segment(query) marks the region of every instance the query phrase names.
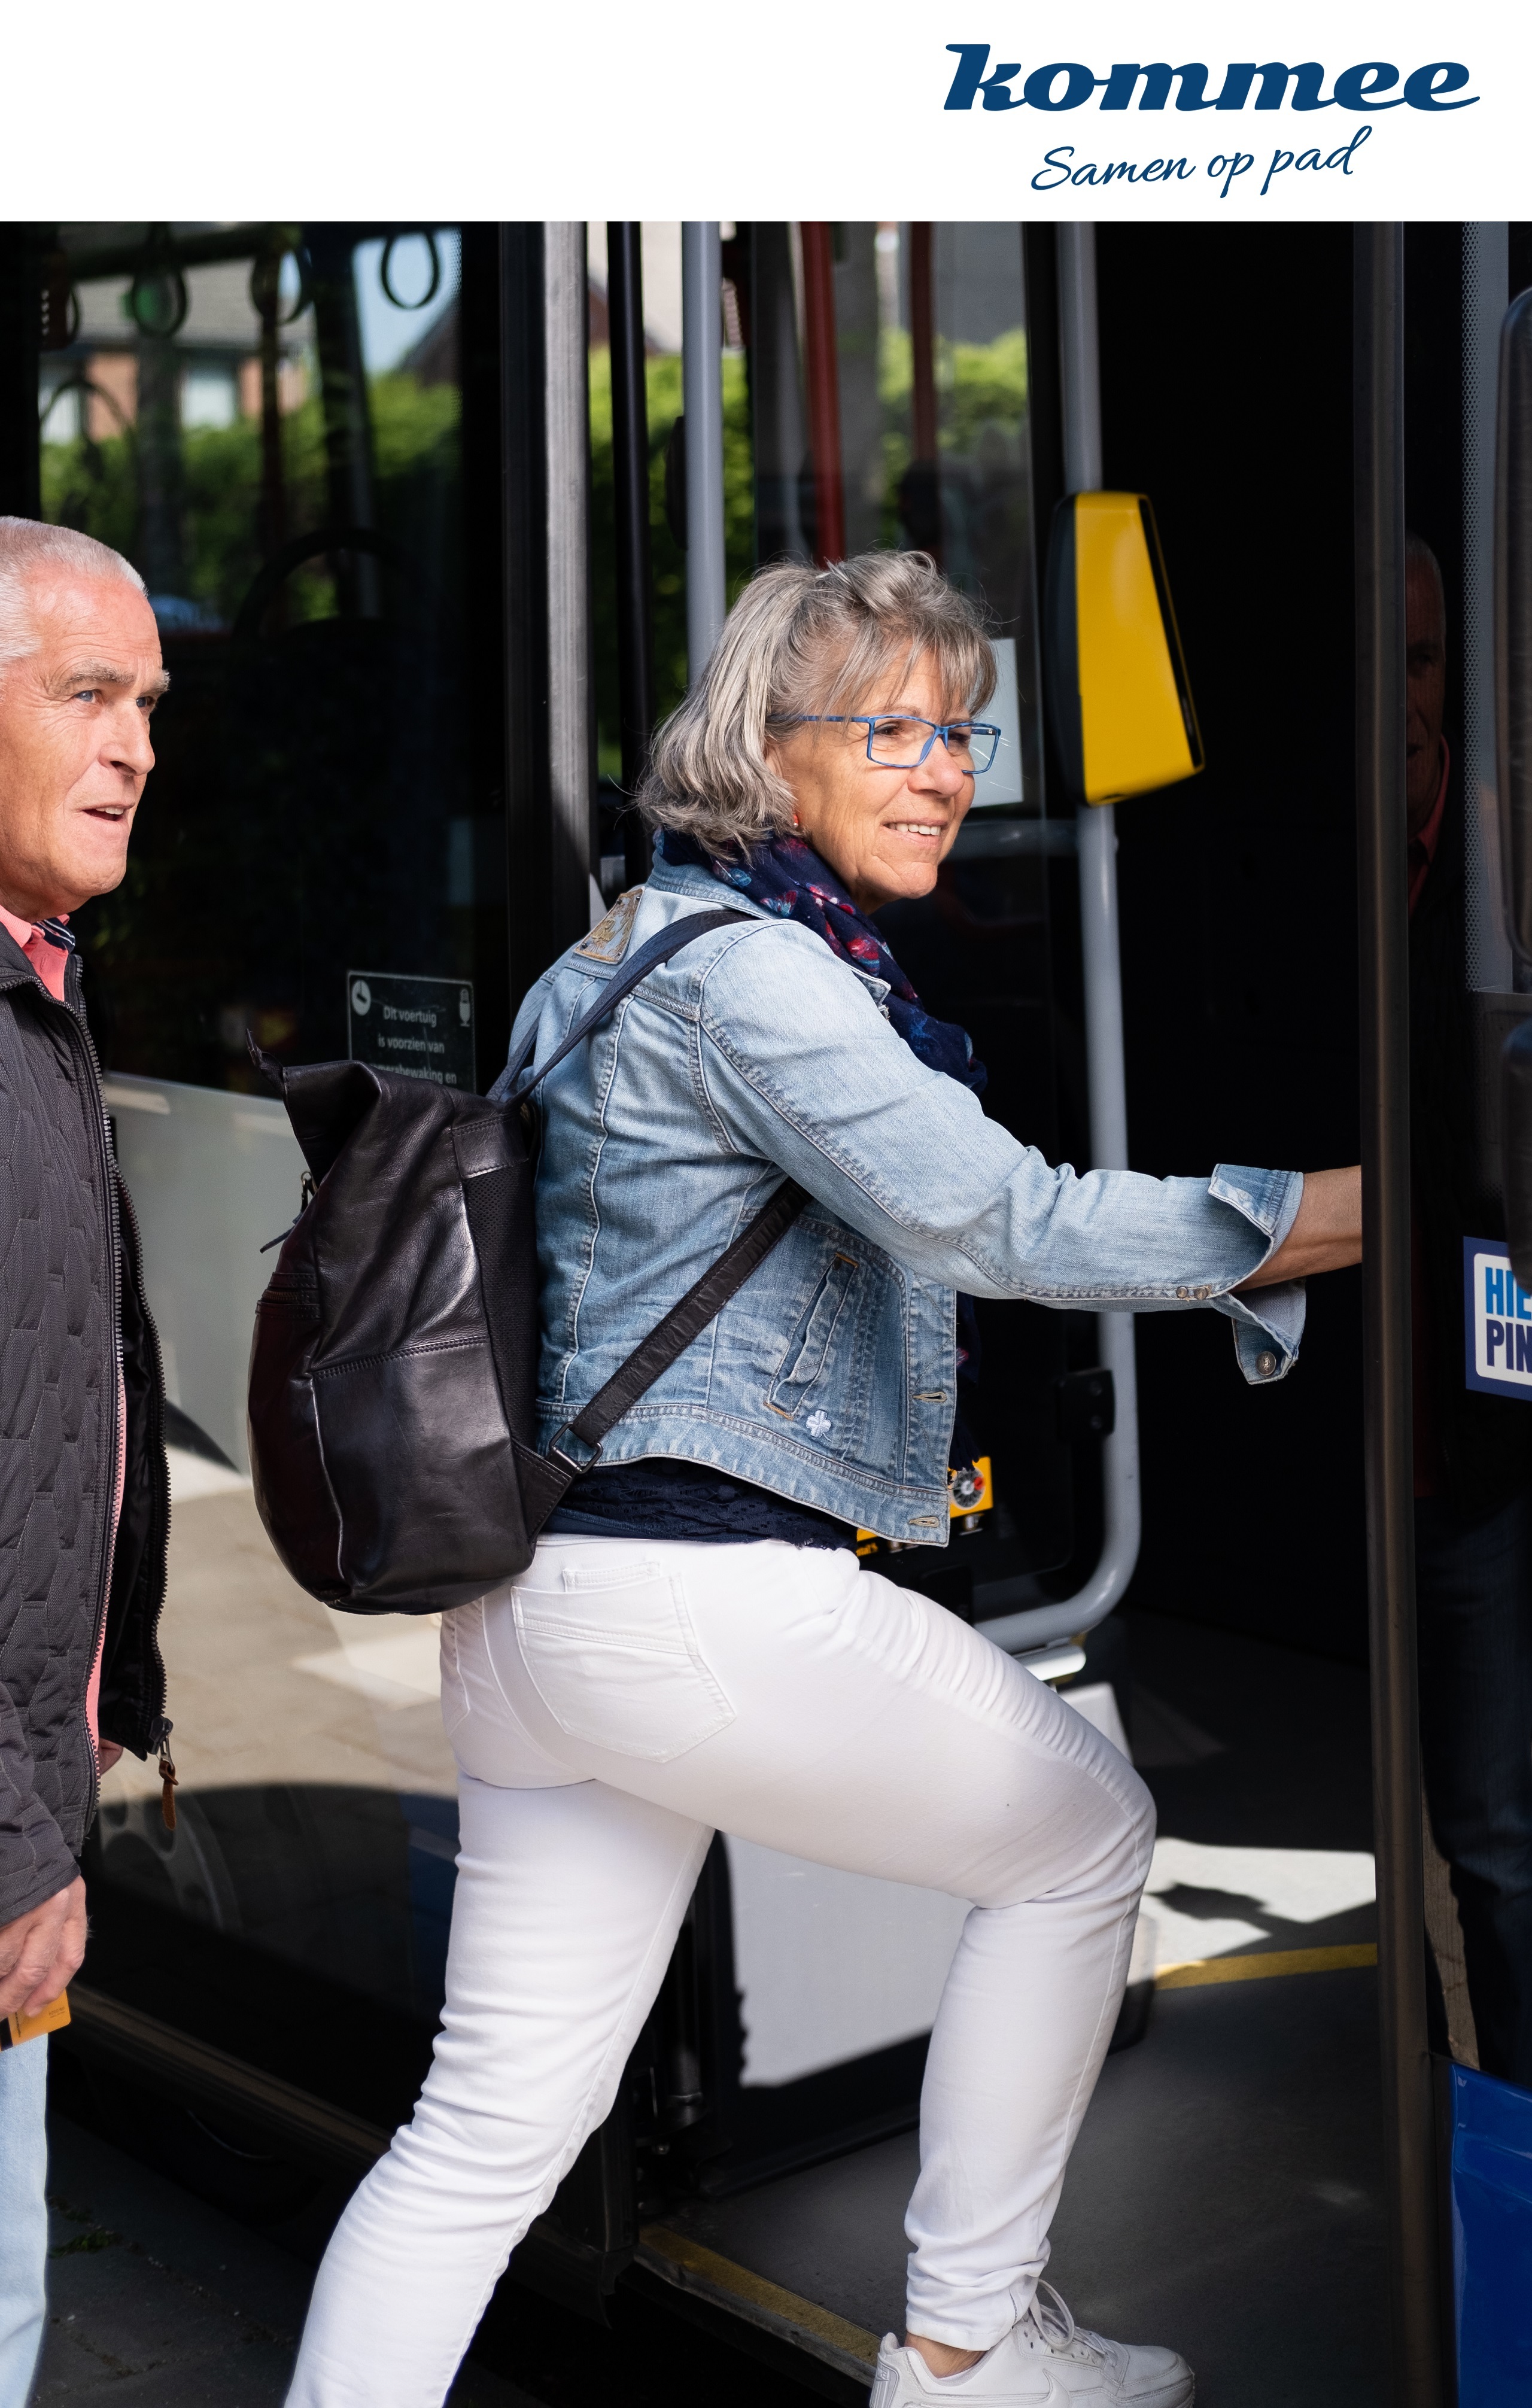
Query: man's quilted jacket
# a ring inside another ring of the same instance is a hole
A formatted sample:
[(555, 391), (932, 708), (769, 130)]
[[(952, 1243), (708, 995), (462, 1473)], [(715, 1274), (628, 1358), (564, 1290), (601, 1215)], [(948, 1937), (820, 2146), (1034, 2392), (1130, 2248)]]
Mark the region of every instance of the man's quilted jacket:
[[(79, 960), (69, 962), (64, 1005), (49, 996), (18, 945), (0, 928), (0, 1927), (68, 1886), (97, 1805), (97, 1778), (86, 1712), (87, 1685), (103, 1615), (106, 1623), (99, 1710), (100, 1735), (146, 1756), (166, 1735), (165, 1674), (155, 1635), (164, 1589), (168, 1515), (159, 1348), (142, 1297), (136, 1227), (113, 1163), (95, 1054), (81, 1009)], [(127, 1411), (124, 1495), (116, 1545), (111, 1544), (119, 1420), (117, 1363), (120, 1341)]]

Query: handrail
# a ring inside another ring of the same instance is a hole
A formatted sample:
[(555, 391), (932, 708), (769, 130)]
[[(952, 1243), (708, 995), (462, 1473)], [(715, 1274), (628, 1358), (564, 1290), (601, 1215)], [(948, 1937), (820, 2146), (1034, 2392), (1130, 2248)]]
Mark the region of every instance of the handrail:
[(696, 682), (722, 631), (726, 610), (722, 376), (722, 302), (720, 229), (718, 222), (688, 222), (682, 225), (683, 397), (685, 441), (687, 637), (689, 681)]
[(584, 222), (545, 222), (543, 228), (543, 317), (548, 772), (554, 850), (555, 924), (562, 943), (589, 924), (593, 844), (591, 720), (593, 707), (589, 570), (590, 473), (586, 228)]
[[(976, 1603), (1022, 1608), (978, 1623), (981, 1632), (1009, 1653), (1024, 1652), (1092, 1628), (1110, 1612), (1125, 1590), (1138, 1557), (1141, 1529), (1134, 1320), (1129, 1312), (1098, 1315), (1098, 1359), (1113, 1375), (1116, 1426), (1102, 1447), (1103, 1539), (1099, 1560), (1083, 1586), (1064, 1599), (1022, 1607), (1038, 1587), (1030, 1576), (976, 1585)], [(1124, 1169), (1129, 1164), (1116, 867), (1115, 814), (1112, 806), (1081, 806), (1076, 820), (1093, 1165)], [(1058, 228), (1060, 312), (1066, 483), (1069, 492), (1100, 490), (1103, 480), (1094, 224), (1067, 222)]]
[(626, 883), (640, 884), (650, 873), (650, 841), (642, 818), (630, 803), (643, 778), (655, 714), (650, 523), (650, 471), (640, 223), (635, 221), (608, 223), (608, 297), (612, 419), (619, 703), (623, 789), (631, 801), (621, 821)]

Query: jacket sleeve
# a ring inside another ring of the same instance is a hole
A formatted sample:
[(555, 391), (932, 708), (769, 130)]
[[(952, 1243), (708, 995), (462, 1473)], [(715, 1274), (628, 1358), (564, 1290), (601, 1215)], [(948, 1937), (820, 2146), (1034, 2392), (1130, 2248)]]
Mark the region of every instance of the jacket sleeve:
[(697, 1072), (722, 1143), (776, 1164), (842, 1220), (917, 1274), (975, 1295), (1094, 1310), (1218, 1309), (1234, 1322), (1237, 1352), (1248, 1379), (1281, 1376), (1296, 1359), (1304, 1319), (1301, 1284), (1261, 1290), (1253, 1306), (1229, 1293), (1267, 1260), (1290, 1229), (1302, 1197), (1302, 1174), (1220, 1166), (1210, 1179), (1154, 1179), (1137, 1172), (1056, 1168), (987, 1116), (970, 1091), (923, 1064), (895, 1031), (864, 983), (810, 933), (787, 923), (727, 938), (700, 980)]
[(72, 1883), (79, 1870), (54, 1820), (35, 1791), (32, 1762), (21, 1718), (9, 1692), (0, 1684), (0, 1928), (24, 1915)]

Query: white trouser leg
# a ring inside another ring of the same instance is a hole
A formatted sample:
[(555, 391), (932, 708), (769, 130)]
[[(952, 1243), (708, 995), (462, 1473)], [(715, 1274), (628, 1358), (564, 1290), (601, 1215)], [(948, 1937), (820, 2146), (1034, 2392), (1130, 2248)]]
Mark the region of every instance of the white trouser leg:
[(1117, 2011), (1153, 1832), (1149, 1795), (1126, 1761), (1056, 1697), (949, 1613), (861, 1569), (850, 1553), (630, 1541), (551, 1541), (521, 1583), (443, 1619), (443, 1707), (464, 1774), (465, 1832), (442, 2038), (417, 2116), (348, 2210), (321, 2274), (290, 2408), (437, 2408), (499, 2267), (608, 2103), (658, 1982), (710, 1828), (847, 1870), (944, 1890), (973, 1900), (938, 2018), (923, 2102), (921, 2175), (909, 2214), (911, 2329), (956, 2346), (989, 2347), (1025, 2308), (1047, 2254), (1046, 2229)]
[(555, 1788), (501, 1789), (466, 1776), (460, 1781), (461, 1842), (447, 1971), (447, 2001), (430, 2072), (413, 2117), (355, 2194), (331, 2241), (317, 2281), (288, 2408), (437, 2408), (511, 2252), (612, 2103), (626, 2061), (658, 1988), (711, 1835), (709, 1828), (590, 1781)]

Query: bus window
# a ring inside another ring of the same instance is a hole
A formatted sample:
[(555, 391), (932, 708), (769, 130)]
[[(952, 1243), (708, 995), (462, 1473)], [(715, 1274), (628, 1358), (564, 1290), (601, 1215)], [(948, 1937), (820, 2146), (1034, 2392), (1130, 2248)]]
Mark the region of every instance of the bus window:
[(178, 1829), (165, 1830), (153, 1769), (128, 1758), (107, 1778), (92, 1870), (95, 1928), (88, 1983), (383, 2126), (409, 2104), (439, 2005), (456, 1830), (453, 1763), (440, 1727), (434, 1621), (332, 1615), (286, 1579), (260, 1527), (248, 1478), (243, 1400), (253, 1306), (299, 1198), (301, 1162), (283, 1112), (251, 1068), (248, 1038), (286, 1062), (358, 1054), (476, 1087), (504, 1055), (508, 1028), (498, 512), (468, 506), (476, 447), (499, 445), (494, 230), (333, 224), (64, 225), (49, 277), (71, 294), (42, 355), (39, 396), (43, 513), (121, 548), (144, 576), (173, 681), (125, 884), (77, 915), (87, 996), (165, 1359), (174, 1508), (164, 1643), (180, 1782)]
[[(888, 907), (879, 924), (930, 1009), (966, 1026), (987, 1070), (986, 1110), (1055, 1159), (1062, 1146), (1058, 1079), (1074, 1056), (1055, 1027), (1052, 921), (1055, 910), (1073, 924), (1072, 813), (1049, 817), (1041, 751), (1032, 410), (1033, 340), (1019, 224), (869, 222), (740, 226), (723, 256), (738, 280), (754, 442), (756, 557), (831, 558), (881, 545), (923, 549), (987, 609), (995, 635), (996, 685), (986, 712), (1005, 730), (993, 767), (975, 781), (971, 814), (930, 898)], [(989, 1464), (981, 1512), (958, 1517), (962, 1541), (938, 1559), (919, 1549), (878, 1562), (977, 1620), (1025, 1601), (1019, 1587), (1068, 1560), (1075, 1542), (1070, 1449), (1059, 1434), (1054, 1387), (1072, 1361), (1092, 1362), (1090, 1328), (1019, 1306), (980, 1307), (981, 1426), (973, 1450)]]

